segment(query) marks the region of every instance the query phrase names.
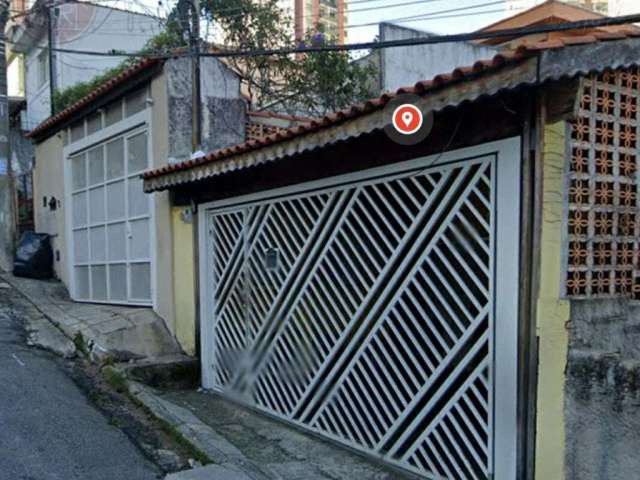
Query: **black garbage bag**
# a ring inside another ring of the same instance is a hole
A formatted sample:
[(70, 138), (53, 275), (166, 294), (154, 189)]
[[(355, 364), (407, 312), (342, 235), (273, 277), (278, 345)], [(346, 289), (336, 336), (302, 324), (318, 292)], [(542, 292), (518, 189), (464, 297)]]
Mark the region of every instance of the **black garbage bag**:
[(13, 273), (17, 276), (41, 279), (45, 279), (53, 277), (53, 256), (50, 235), (32, 232), (25, 232), (21, 238), (16, 253), (14, 264)]

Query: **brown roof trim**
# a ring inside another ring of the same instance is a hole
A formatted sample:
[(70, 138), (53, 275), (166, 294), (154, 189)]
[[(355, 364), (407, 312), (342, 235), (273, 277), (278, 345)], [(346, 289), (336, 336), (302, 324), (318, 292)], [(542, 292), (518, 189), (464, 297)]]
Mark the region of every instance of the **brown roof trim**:
[[(204, 156), (178, 163), (166, 165), (162, 167), (144, 172), (142, 177), (150, 182), (144, 189), (148, 192), (169, 188), (173, 185), (187, 183), (207, 176), (200, 169), (210, 167), (213, 172), (219, 164), (222, 171), (227, 164), (231, 165), (230, 169), (238, 169), (248, 165), (245, 154), (260, 156), (275, 155), (271, 150), (276, 149), (279, 155), (284, 155), (290, 142), (308, 134), (315, 134), (382, 109), (397, 95), (408, 94), (426, 96), (448, 86), (467, 81), (471, 82), (485, 75), (496, 72), (510, 65), (514, 65), (547, 52), (562, 51), (565, 47), (586, 45), (639, 38), (640, 34), (636, 31), (608, 33), (594, 33), (583, 36), (571, 36), (540, 42), (522, 45), (515, 50), (497, 54), (491, 59), (477, 62), (471, 66), (458, 68), (448, 74), (437, 75), (433, 79), (417, 82), (414, 86), (400, 89), (393, 93), (386, 93), (377, 98), (368, 101), (328, 115), (322, 118), (259, 139), (211, 152)], [(187, 181), (185, 175), (191, 170), (195, 171), (192, 179)], [(175, 175), (175, 179), (160, 180), (160, 177)]]
[(82, 111), (100, 99), (105, 97), (117, 88), (122, 86), (149, 69), (164, 63), (164, 59), (145, 59), (140, 62), (130, 67), (114, 77), (110, 79), (82, 98), (70, 106), (45, 120), (28, 133), (26, 134), (26, 138), (41, 139), (53, 133), (60, 127)]
[(504, 66), (526, 58), (529, 54), (526, 48), (513, 52), (500, 53), (488, 60), (476, 62), (473, 66), (458, 68), (449, 74), (438, 75), (431, 80), (417, 82), (414, 86), (402, 88), (393, 93), (384, 93), (379, 97), (327, 115), (320, 119), (314, 119), (307, 123), (265, 137), (259, 140), (252, 140), (233, 146), (211, 152), (204, 156), (146, 171), (142, 175), (144, 179), (149, 179), (188, 169), (227, 158), (242, 153), (248, 152), (289, 140), (302, 135), (335, 126), (347, 121), (384, 108), (388, 102), (398, 95), (405, 94), (413, 94), (422, 95), (434, 90), (459, 82), (471, 79), (483, 74), (500, 69)]

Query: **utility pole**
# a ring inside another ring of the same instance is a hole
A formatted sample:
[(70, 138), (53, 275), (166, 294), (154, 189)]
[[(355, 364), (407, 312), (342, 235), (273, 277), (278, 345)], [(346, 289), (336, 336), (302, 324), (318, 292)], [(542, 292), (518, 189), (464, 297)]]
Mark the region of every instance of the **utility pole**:
[(55, 61), (53, 48), (54, 48), (53, 42), (54, 34), (53, 36), (54, 28), (51, 10), (52, 7), (48, 5), (44, 5), (47, 16), (48, 38), (48, 53), (49, 75), (50, 108), (51, 109), (50, 113), (52, 117), (56, 111), (54, 102), (55, 86)]
[(200, 4), (199, 0), (192, 0), (191, 7), (191, 34), (190, 41), (192, 60), (192, 152), (198, 152), (201, 148), (201, 109), (200, 62)]
[(9, 139), (9, 120), (8, 97), (6, 66), (6, 57), (5, 28), (9, 11), (9, 0), (0, 0), (0, 268), (8, 271), (12, 270), (15, 235), (15, 212), (11, 173)]

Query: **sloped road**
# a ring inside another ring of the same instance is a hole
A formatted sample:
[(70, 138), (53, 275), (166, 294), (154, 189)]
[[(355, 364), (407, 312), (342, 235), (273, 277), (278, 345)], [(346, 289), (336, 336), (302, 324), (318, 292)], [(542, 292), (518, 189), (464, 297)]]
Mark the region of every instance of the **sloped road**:
[(0, 288), (0, 480), (154, 480), (162, 477), (158, 468), (143, 456), (122, 432), (108, 423), (107, 419), (93, 407), (61, 367), (58, 358), (46, 352), (26, 346), (22, 325), (28, 310), (18, 292), (11, 288)]

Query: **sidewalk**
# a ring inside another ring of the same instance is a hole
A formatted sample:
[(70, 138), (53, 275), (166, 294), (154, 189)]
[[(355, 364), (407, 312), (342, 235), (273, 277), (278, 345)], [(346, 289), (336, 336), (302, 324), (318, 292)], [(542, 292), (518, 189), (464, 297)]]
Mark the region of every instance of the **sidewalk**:
[(71, 340), (82, 339), (89, 353), (95, 358), (109, 357), (121, 362), (135, 359), (167, 357), (181, 354), (181, 349), (166, 327), (162, 319), (149, 308), (137, 308), (72, 302), (63, 283), (53, 280), (38, 280), (16, 277), (9, 273), (0, 273), (0, 281), (7, 282), (22, 293), (45, 317), (55, 325)]
[(132, 382), (130, 389), (131, 394), (144, 404), (158, 417), (170, 424), (196, 447), (210, 458), (212, 465), (170, 475), (165, 480), (399, 480), (407, 477), (378, 465), (350, 451), (230, 402), (212, 393), (197, 391), (161, 391)]

